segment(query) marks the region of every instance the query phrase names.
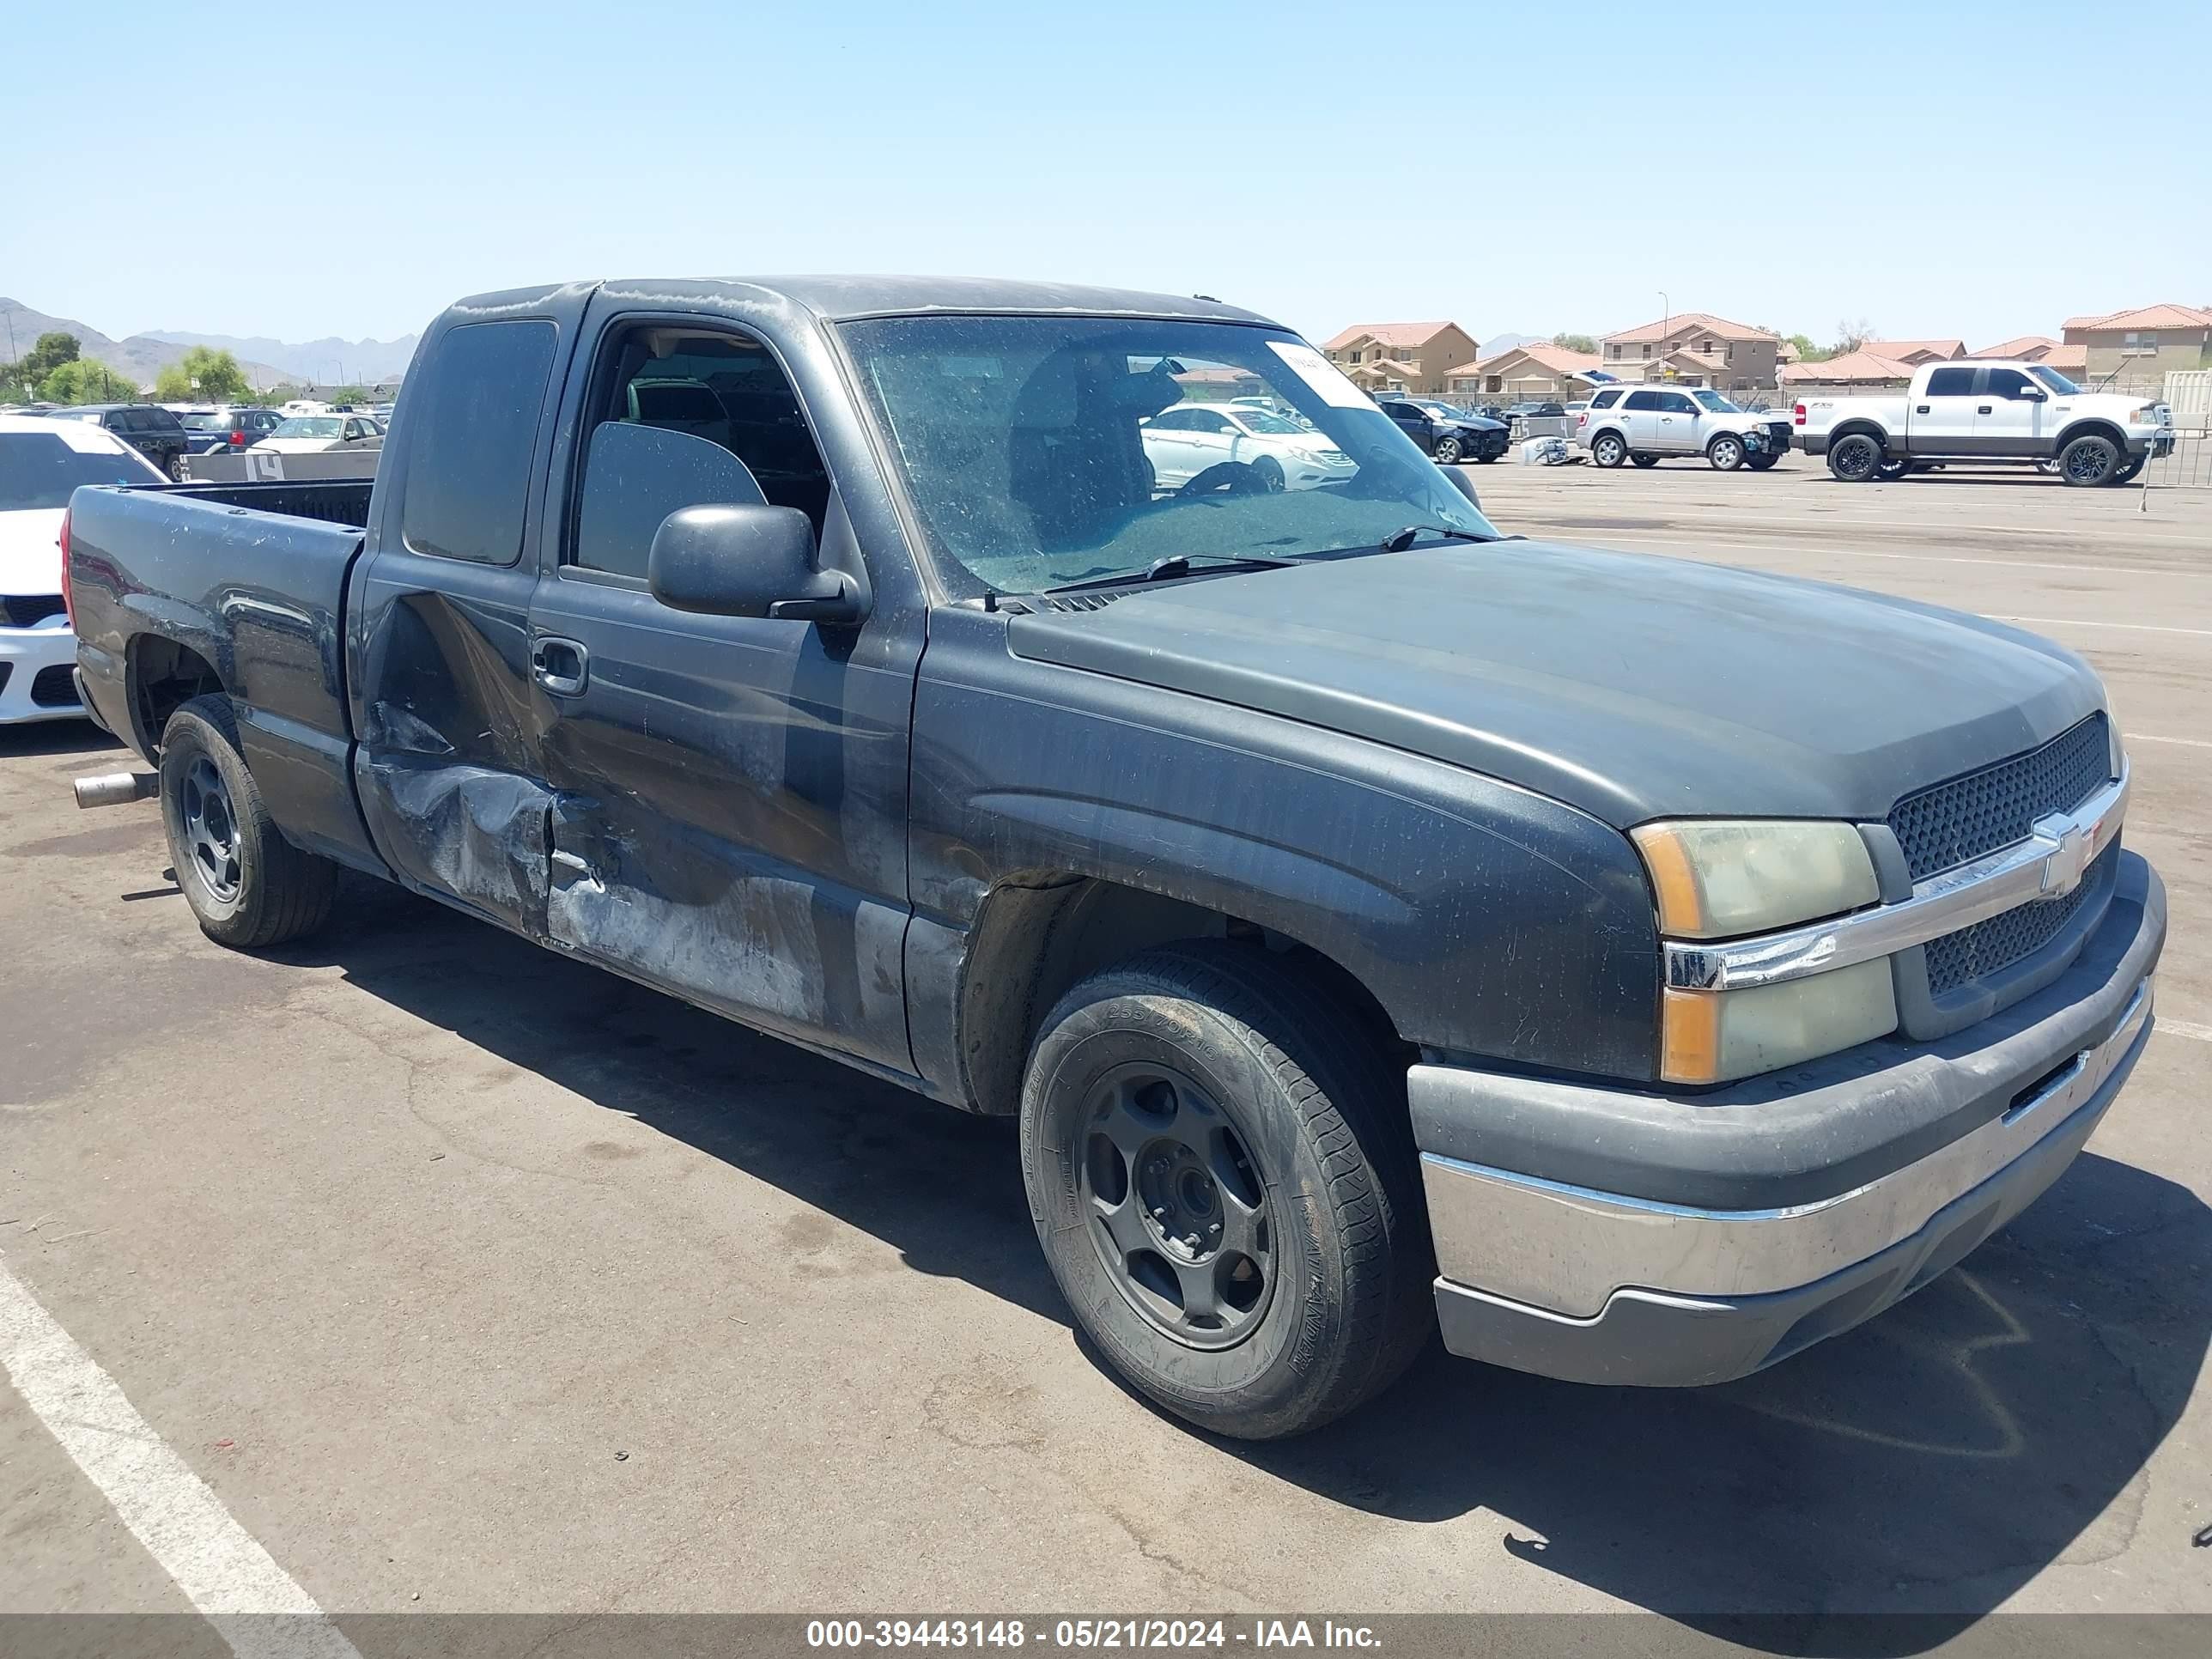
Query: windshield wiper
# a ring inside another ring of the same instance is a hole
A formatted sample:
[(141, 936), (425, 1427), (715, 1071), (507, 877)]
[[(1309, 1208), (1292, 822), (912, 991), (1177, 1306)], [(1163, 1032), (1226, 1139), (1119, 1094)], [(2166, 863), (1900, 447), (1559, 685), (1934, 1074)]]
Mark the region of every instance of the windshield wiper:
[(1423, 535), (1430, 535), (1476, 543), (1487, 543), (1504, 538), (1464, 530), (1435, 526), (1416, 524), (1407, 526), (1385, 538), (1378, 545), (1381, 551), (1390, 553), (1405, 550)]
[(1075, 592), (1133, 583), (1176, 579), (1192, 573), (1194, 560), (1206, 560), (1205, 570), (1223, 572), (1253, 571), (1285, 568), (1294, 562), (1284, 559), (1200, 554), (1169, 556), (1157, 560), (1142, 570), (1059, 585), (1039, 590), (1046, 593)]

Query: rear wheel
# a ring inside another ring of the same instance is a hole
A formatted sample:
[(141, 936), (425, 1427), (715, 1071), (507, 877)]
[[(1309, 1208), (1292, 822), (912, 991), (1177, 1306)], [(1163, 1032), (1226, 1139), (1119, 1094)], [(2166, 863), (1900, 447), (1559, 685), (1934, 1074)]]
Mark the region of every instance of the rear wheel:
[(1852, 433), (1836, 441), (1828, 451), (1828, 465), (1832, 475), (1842, 482), (1864, 482), (1879, 475), (1884, 459), (1881, 446), (1869, 435)]
[(1659, 459), (1655, 455), (1640, 453), (1632, 455), (1630, 459), (1635, 466), (1647, 469), (1656, 465)]
[(2120, 466), (2119, 448), (2107, 439), (2092, 434), (2076, 438), (2067, 445), (2058, 459), (2061, 480), (2069, 487), (2093, 487), (2108, 483)]
[(337, 866), (293, 847), (276, 828), (241, 754), (234, 712), (227, 696), (210, 695), (191, 699), (172, 714), (162, 735), (159, 775), (161, 802), (175, 879), (204, 934), (219, 943), (241, 949), (262, 948), (304, 937), (319, 928), (328, 918), (335, 896)]
[(1706, 447), (1708, 462), (1714, 470), (1727, 472), (1741, 469), (1744, 463), (1746, 452), (1741, 438), (1734, 434), (1723, 433), (1715, 436)]
[(1628, 456), (1624, 440), (1618, 434), (1608, 431), (1599, 434), (1591, 443), (1591, 456), (1595, 464), (1601, 468), (1618, 468)]
[(1031, 1053), (1020, 1115), (1023, 1164), (1032, 1216), (1051, 1269), (1085, 1334), (1133, 1386), (1194, 1425), (1237, 1437), (1268, 1438), (1304, 1432), (1349, 1411), (1401, 1375), (1434, 1324), (1428, 1248), (1398, 1061), (1314, 979), (1257, 946), (1196, 940), (1148, 952), (1078, 984), (1048, 1016)]
[(1746, 463), (1753, 471), (1762, 471), (1771, 469), (1777, 465), (1780, 457), (1774, 453), (1747, 453)]

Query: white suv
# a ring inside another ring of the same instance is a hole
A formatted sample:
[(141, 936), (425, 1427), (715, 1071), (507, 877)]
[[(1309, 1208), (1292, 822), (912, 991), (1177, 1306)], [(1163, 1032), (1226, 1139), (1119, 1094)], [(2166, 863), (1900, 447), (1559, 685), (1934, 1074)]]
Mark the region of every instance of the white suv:
[(1626, 460), (1645, 468), (1667, 457), (1702, 454), (1715, 470), (1731, 472), (1745, 466), (1758, 471), (1770, 469), (1790, 447), (1790, 417), (1745, 412), (1723, 395), (1710, 389), (1648, 386), (1612, 386), (1599, 389), (1576, 418), (1573, 437), (1599, 467), (1615, 468)]

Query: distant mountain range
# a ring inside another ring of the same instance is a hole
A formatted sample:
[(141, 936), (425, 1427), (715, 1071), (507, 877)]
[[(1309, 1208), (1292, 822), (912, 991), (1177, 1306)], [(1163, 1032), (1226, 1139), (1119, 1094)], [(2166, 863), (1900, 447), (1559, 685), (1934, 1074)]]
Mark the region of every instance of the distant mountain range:
[(397, 378), (410, 361), (417, 337), (411, 334), (392, 341), (322, 339), (294, 344), (266, 337), (244, 337), (172, 331), (153, 331), (116, 340), (76, 319), (42, 313), (12, 299), (0, 295), (0, 352), (11, 358), (27, 353), (41, 333), (60, 331), (77, 337), (82, 356), (104, 363), (142, 389), (149, 387), (161, 368), (180, 359), (190, 347), (203, 344), (233, 352), (253, 385), (371, 383)]

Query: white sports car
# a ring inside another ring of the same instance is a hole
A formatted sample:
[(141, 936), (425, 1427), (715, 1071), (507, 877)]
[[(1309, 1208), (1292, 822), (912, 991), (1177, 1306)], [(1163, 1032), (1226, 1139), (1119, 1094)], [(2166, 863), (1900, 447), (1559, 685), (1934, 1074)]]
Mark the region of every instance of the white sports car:
[(1269, 489), (1303, 489), (1348, 479), (1358, 471), (1358, 465), (1322, 434), (1271, 411), (1245, 404), (1182, 403), (1161, 412), (1142, 426), (1142, 442), (1159, 489), (1175, 490), (1216, 464), (1234, 461), (1251, 466)]

